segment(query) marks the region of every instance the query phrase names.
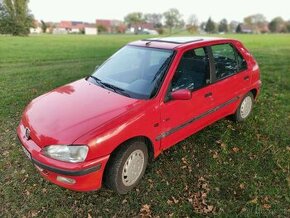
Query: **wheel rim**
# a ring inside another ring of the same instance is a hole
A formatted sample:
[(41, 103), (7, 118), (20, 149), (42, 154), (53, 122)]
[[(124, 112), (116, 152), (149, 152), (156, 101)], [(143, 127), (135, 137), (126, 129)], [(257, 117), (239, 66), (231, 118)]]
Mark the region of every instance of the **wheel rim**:
[(247, 96), (243, 101), (240, 108), (240, 114), (242, 118), (246, 118), (250, 113), (252, 108), (252, 98), (249, 96)]
[(137, 181), (141, 174), (144, 166), (145, 160), (144, 156), (144, 152), (141, 150), (134, 150), (136, 151), (132, 152), (126, 161), (123, 168), (122, 173), (122, 181), (125, 186), (130, 186), (134, 184)]

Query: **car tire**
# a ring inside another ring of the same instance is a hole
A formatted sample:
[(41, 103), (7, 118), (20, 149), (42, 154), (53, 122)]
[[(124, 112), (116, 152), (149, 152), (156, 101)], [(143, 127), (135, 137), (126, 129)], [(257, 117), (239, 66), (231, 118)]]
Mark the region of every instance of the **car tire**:
[(132, 140), (122, 145), (114, 152), (113, 152), (107, 165), (104, 177), (104, 182), (107, 187), (115, 191), (120, 194), (125, 194), (134, 188), (139, 182), (143, 176), (145, 172), (148, 162), (148, 151), (147, 146), (143, 140)]
[(249, 114), (250, 115), (253, 108), (254, 101), (254, 97), (252, 93), (253, 92), (250, 92), (246, 94), (241, 101), (239, 106), (236, 111), (234, 115), (233, 113), (233, 120), (237, 122), (241, 122), (248, 118)]

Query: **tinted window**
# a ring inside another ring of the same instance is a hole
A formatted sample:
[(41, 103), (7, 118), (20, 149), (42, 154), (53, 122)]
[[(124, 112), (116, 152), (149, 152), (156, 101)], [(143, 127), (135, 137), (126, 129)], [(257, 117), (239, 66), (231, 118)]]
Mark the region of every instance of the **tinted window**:
[(247, 67), (246, 62), (242, 56), (229, 44), (219, 44), (221, 45), (216, 45), (211, 47), (212, 49), (215, 64), (216, 72), (216, 80), (221, 79), (231, 75), (238, 72), (246, 69)]
[(92, 76), (103, 88), (110, 88), (114, 90), (118, 90), (118, 93), (123, 93), (133, 98), (148, 99), (155, 95), (159, 87), (165, 72), (168, 67), (173, 54), (172, 50), (157, 49), (144, 47), (129, 46), (125, 46), (108, 59), (108, 60), (95, 71)]
[(174, 77), (172, 81), (172, 91), (174, 91), (180, 89), (191, 89), (189, 90), (197, 89), (201, 87), (206, 85), (209, 81), (209, 74), (210, 76), (209, 67), (209, 60), (204, 49), (205, 48), (200, 48), (192, 50), (191, 50), (184, 53), (182, 57), (175, 73)]

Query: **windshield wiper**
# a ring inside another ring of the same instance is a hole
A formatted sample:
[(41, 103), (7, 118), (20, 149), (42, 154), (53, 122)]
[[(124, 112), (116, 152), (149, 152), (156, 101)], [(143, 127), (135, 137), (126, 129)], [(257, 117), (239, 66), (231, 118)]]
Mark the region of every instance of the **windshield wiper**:
[(95, 82), (100, 83), (101, 80), (94, 76), (91, 75), (86, 78), (92, 78)]
[(114, 91), (115, 92), (123, 95), (128, 97), (132, 97), (123, 89), (108, 83), (103, 82), (103, 81), (98, 78), (91, 75), (90, 78), (94, 79), (95, 82), (102, 87), (108, 89), (109, 87), (109, 89)]
[(124, 95), (128, 97), (131, 97), (125, 90), (119, 87), (115, 86), (111, 84), (100, 81), (102, 85), (112, 90), (117, 93)]

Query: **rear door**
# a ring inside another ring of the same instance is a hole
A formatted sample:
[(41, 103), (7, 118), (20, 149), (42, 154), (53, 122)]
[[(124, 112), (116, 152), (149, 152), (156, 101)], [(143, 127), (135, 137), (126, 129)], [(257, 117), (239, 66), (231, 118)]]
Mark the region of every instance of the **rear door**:
[(211, 61), (213, 62), (214, 68), (213, 74), (214, 79), (214, 83), (212, 85), (212, 90), (213, 104), (216, 116), (217, 119), (221, 118), (229, 114), (229, 113), (233, 113), (236, 108), (240, 98), (244, 95), (247, 89), (250, 85), (250, 72), (247, 68), (247, 64), (244, 58), (232, 44), (228, 43), (213, 45), (210, 48), (211, 53), (210, 54)]

